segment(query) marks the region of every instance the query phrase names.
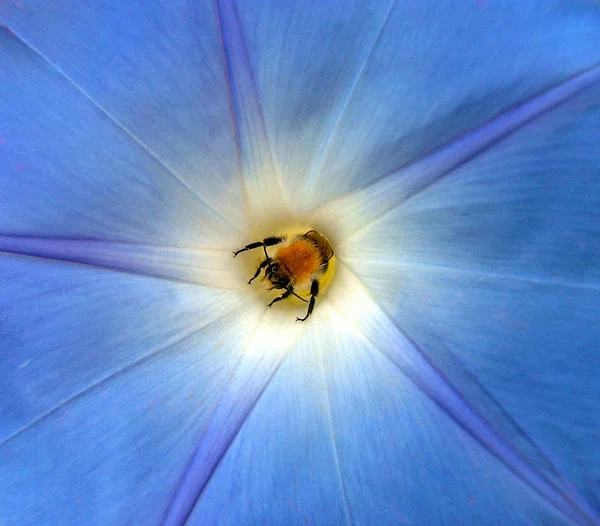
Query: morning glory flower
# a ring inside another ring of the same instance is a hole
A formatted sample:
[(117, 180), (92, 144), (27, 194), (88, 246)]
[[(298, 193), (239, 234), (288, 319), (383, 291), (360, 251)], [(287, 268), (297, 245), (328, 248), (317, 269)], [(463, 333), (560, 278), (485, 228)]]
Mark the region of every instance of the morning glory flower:
[[(0, 524), (600, 524), (598, 501), (600, 412), (599, 352), (600, 278), (600, 7), (595, 2), (440, 2), (247, 0), (40, 2), (1, 2), (0, 6)], [(336, 253), (331, 272), (306, 323), (295, 322), (307, 306), (296, 297), (267, 306), (277, 293), (247, 282), (262, 258), (259, 250), (232, 257), (232, 251), (272, 235), (311, 229), (326, 235)]]

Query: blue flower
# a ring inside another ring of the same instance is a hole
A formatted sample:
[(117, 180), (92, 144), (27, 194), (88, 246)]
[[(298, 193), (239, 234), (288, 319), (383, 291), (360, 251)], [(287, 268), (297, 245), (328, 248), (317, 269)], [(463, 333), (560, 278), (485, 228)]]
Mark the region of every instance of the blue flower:
[[(0, 524), (27, 524), (378, 524), (438, 525), (599, 524), (600, 351), (600, 5), (595, 1), (421, 2), (327, 0), (69, 1), (19, 1), (0, 2)], [(290, 227), (319, 229), (333, 242), (337, 271), (305, 325), (293, 321), (306, 307), (295, 299), (266, 308), (270, 294), (246, 283), (255, 261), (250, 254), (234, 260), (230, 251)]]

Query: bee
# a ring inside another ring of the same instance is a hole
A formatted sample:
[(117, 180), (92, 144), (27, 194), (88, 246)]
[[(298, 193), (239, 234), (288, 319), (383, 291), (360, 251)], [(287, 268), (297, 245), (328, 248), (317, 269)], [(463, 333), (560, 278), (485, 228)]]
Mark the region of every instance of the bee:
[[(335, 254), (327, 238), (315, 230), (310, 230), (303, 234), (297, 234), (289, 237), (285, 235), (268, 237), (262, 241), (251, 243), (233, 253), (235, 258), (241, 252), (263, 247), (265, 258), (259, 265), (254, 275), (247, 283), (251, 284), (264, 270), (263, 282), (268, 290), (276, 289), (286, 291), (268, 304), (269, 308), (275, 303), (293, 295), (305, 302), (309, 303), (307, 313), (303, 318), (296, 317), (296, 321), (305, 321), (312, 313), (320, 287), (320, 280), (328, 269), (329, 262)], [(309, 301), (298, 295), (295, 291), (308, 290), (310, 287), (310, 297)], [(274, 247), (272, 257), (267, 251), (267, 247)]]

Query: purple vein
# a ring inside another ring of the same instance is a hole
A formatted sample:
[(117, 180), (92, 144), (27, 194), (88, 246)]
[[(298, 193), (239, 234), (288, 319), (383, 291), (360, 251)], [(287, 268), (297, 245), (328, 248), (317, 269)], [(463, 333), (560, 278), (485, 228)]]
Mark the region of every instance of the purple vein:
[[(362, 230), (383, 218), (405, 202), (452, 173), (459, 167), (467, 163), (518, 131), (531, 122), (572, 98), (587, 88), (600, 81), (600, 64), (576, 75), (556, 86), (511, 109), (431, 153), (382, 177), (365, 187), (342, 196), (325, 205), (314, 213), (318, 220), (323, 214), (330, 222), (332, 214), (341, 217), (339, 237), (343, 238)], [(350, 221), (342, 221), (347, 216), (361, 219)]]
[(247, 190), (243, 171), (242, 150), (240, 140), (238, 119), (236, 114), (233, 94), (231, 72), (229, 67), (222, 22), (221, 18), (219, 0), (214, 0), (214, 7), (216, 22), (218, 30), (221, 53), (221, 57), (223, 62), (223, 67), (224, 77), (228, 95), (230, 117), (235, 139), (237, 158), (240, 176), (244, 195), (247, 201)]
[[(495, 272), (474, 268), (465, 268), (442, 265), (438, 265), (415, 261), (410, 261), (399, 259), (386, 259), (376, 256), (370, 257), (367, 255), (361, 258), (361, 262), (370, 262), (374, 266), (389, 266), (390, 271), (398, 272), (404, 267), (412, 267), (418, 270), (462, 275), (468, 278), (486, 280), (502, 280), (520, 282), (535, 285), (570, 288), (594, 291), (600, 291), (600, 283), (596, 281), (577, 282), (577, 281), (559, 276), (538, 276), (506, 272)], [(355, 259), (346, 258), (338, 254), (338, 259), (351, 268), (355, 268)]]
[(0, 28), (5, 28), (23, 45), (42, 60), (43, 62), (59, 75), (94, 107), (98, 112), (146, 153), (181, 186), (205, 207), (234, 229), (238, 230), (236, 226), (231, 223), (229, 218), (208, 204), (176, 171), (153, 150), (92, 97), (87, 91), (32, 44), (28, 40), (4, 25), (0, 24)]
[(222, 314), (201, 326), (191, 328), (179, 333), (153, 350), (130, 363), (122, 366), (109, 374), (66, 399), (17, 430), (0, 442), (0, 447), (2, 447), (35, 426), (47, 420), (61, 410), (90, 393), (106, 385), (110, 382), (149, 362), (163, 353), (183, 343), (212, 325), (218, 323), (222, 323), (223, 318), (230, 316), (235, 320), (239, 313), (235, 313), (228, 312)]
[(365, 55), (344, 96), (337, 106), (334, 112), (334, 118), (330, 120), (331, 126), (328, 132), (322, 142), (319, 150), (314, 157), (306, 183), (306, 192), (309, 193), (313, 191), (314, 185), (326, 158), (331, 149), (334, 140), (349, 103), (360, 80), (376, 48), (389, 21), (392, 12), (396, 4), (397, 0), (392, 0), (383, 19), (380, 27), (370, 45), (365, 47), (369, 50)]
[[(416, 344), (403, 334), (405, 341), (402, 346), (384, 348), (371, 341), (372, 347), (381, 353), (403, 373), (433, 402), (450, 418), (527, 485), (568, 518), (581, 525), (600, 524), (600, 518), (584, 499), (566, 485), (562, 476), (555, 482), (551, 480), (532, 465), (514, 449), (506, 439), (497, 433), (489, 423), (480, 415), (470, 405), (437, 368), (430, 363)], [(404, 354), (408, 353), (415, 363), (408, 365)]]
[(282, 183), (279, 173), (276, 169), (268, 137), (265, 118), (254, 73), (252, 70), (243, 30), (234, 0), (215, 0), (215, 8), (220, 32), (233, 120), (235, 124), (237, 142), (241, 159), (246, 199), (251, 213), (265, 210), (252, 210), (256, 195), (269, 196), (262, 205), (272, 211), (283, 198)]
[[(182, 495), (191, 490), (186, 485), (188, 478), (188, 473), (193, 469), (200, 445), (204, 439), (204, 432), (201, 437), (198, 449), (186, 467), (184, 475), (180, 480), (175, 493), (169, 504), (165, 520), (163, 523), (164, 526), (169, 519), (173, 514), (177, 500), (181, 501)], [(199, 489), (194, 501), (190, 503), (185, 513), (185, 517), (182, 516), (177, 519), (181, 526), (185, 525), (186, 522), (201, 494), (204, 488)], [(217, 411), (219, 410), (220, 404), (213, 409), (209, 422), (209, 426), (214, 419)], [(255, 337), (259, 329), (259, 323), (253, 329), (249, 342)], [(263, 310), (261, 322), (264, 322), (267, 312), (266, 308)], [(243, 356), (243, 352), (236, 365), (236, 371), (239, 367)], [(213, 468), (213, 473), (216, 468), (221, 459), (219, 459)], [(209, 479), (208, 478), (204, 484), (205, 487)], [(249, 348), (247, 344), (245, 351)], [(227, 449), (231, 446), (228, 444)], [(212, 476), (212, 472), (208, 477)]]
[[(248, 344), (234, 373), (231, 383), (219, 402), (201, 438), (197, 449), (184, 475), (180, 481), (165, 516), (163, 526), (183, 526), (187, 521), (211, 478), (264, 392), (273, 379), (295, 339), (286, 334), (287, 340), (281, 337), (275, 324), (266, 323), (270, 314), (266, 312)], [(281, 320), (282, 324), (289, 323), (285, 321)]]
[(439, 170), (431, 170), (429, 175), (425, 175), (409, 197), (413, 197), (441, 179), (462, 165), (472, 160), (484, 152), (518, 131), (531, 122), (571, 99), (585, 89), (600, 81), (600, 64), (579, 74), (546, 91), (539, 94), (528, 101), (504, 113), (480, 127), (468, 133), (423, 159), (423, 161), (436, 166)]
[(229, 251), (221, 251), (202, 249), (188, 249), (116, 242), (19, 236), (0, 236), (0, 253), (5, 253), (89, 266), (100, 270), (121, 272), (158, 279), (212, 287), (234, 289), (235, 278), (223, 268), (222, 261), (226, 261), (230, 255)]
[[(363, 323), (358, 327), (365, 339), (370, 342), (371, 346), (386, 357), (392, 363), (420, 390), (450, 418), (515, 475), (556, 509), (576, 523), (582, 525), (600, 525), (600, 516), (563, 476), (549, 478), (532, 465), (500, 434), (496, 431), (488, 421), (477, 412), (451, 383), (442, 372), (433, 365), (422, 351), (386, 313), (378, 307), (358, 278), (339, 261), (339, 269), (352, 284), (356, 293), (363, 295), (361, 303), (365, 310)], [(331, 302), (343, 317), (345, 306), (339, 302)], [(369, 335), (377, 335), (376, 341)]]

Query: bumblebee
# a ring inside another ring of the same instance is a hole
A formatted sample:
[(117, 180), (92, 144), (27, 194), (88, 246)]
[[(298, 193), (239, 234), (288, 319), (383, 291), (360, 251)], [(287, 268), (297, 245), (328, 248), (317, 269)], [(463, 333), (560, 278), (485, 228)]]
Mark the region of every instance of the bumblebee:
[[(269, 308), (275, 303), (293, 295), (305, 302), (309, 302), (307, 314), (304, 318), (296, 318), (296, 321), (305, 321), (311, 314), (314, 308), (316, 299), (319, 293), (321, 279), (327, 270), (331, 259), (335, 254), (327, 238), (315, 230), (310, 230), (303, 234), (277, 236), (267, 237), (262, 241), (251, 243), (233, 253), (234, 257), (243, 252), (262, 247), (264, 251), (265, 259), (259, 265), (254, 275), (247, 283), (251, 284), (264, 270), (263, 282), (268, 290), (278, 289), (286, 291), (268, 304)], [(310, 288), (310, 300), (305, 299), (298, 295), (296, 291), (308, 290)], [(270, 256), (267, 251), (267, 247), (274, 247)]]

